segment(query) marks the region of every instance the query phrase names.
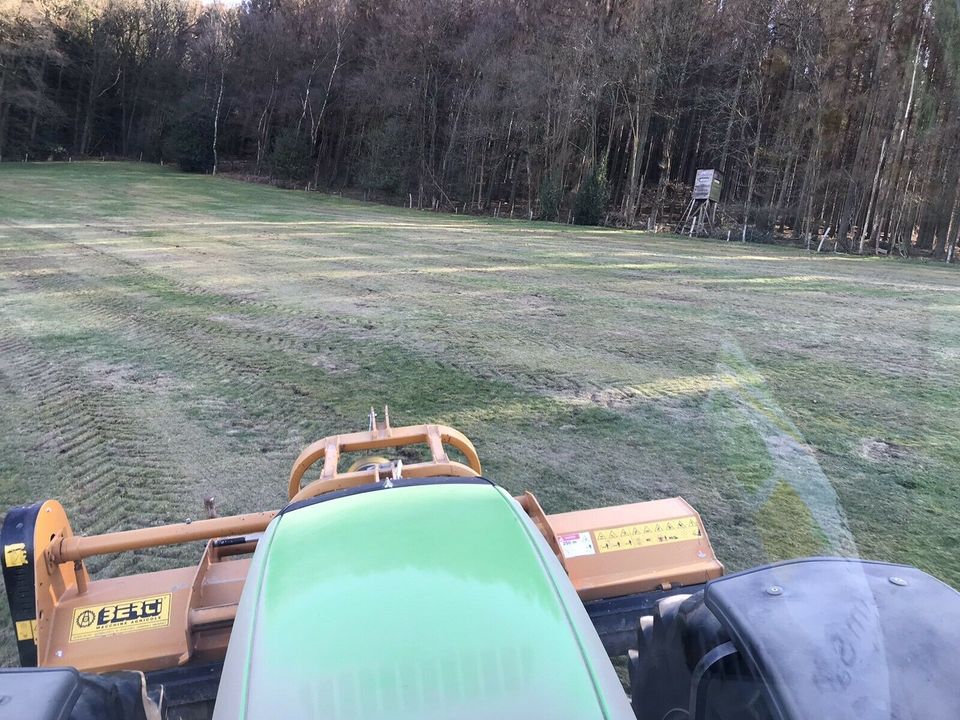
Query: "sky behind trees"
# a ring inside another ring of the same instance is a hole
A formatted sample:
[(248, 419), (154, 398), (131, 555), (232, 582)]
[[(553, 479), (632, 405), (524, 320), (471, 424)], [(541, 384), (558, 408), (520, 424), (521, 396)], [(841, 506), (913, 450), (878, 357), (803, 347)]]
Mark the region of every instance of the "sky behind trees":
[(754, 240), (780, 236), (821, 244), (854, 252), (896, 252), (949, 257), (960, 236), (960, 9), (956, 0), (705, 0), (253, 0), (235, 6), (171, 0), (0, 0), (0, 153), (3, 159), (115, 156), (180, 162), (188, 170), (241, 172), (439, 209), (635, 226), (671, 227), (683, 211), (697, 167), (717, 168), (725, 176), (720, 218), (727, 227), (746, 227)]

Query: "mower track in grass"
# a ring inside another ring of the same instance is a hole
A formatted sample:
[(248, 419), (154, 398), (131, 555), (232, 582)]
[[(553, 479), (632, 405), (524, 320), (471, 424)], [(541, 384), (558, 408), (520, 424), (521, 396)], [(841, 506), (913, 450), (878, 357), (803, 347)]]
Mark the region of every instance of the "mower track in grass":
[[(93, 533), (200, 517), (205, 497), (213, 496), (220, 514), (276, 508), (283, 503), (289, 466), (303, 445), (326, 434), (363, 427), (369, 406), (389, 403), (394, 424), (434, 421), (457, 425), (476, 441), (487, 475), (512, 491), (532, 490), (549, 513), (681, 494), (700, 510), (721, 558), (732, 570), (804, 553), (839, 552), (917, 564), (956, 585), (960, 580), (956, 551), (960, 521), (960, 276), (951, 268), (927, 263), (809, 255), (791, 249), (696, 241), (648, 234), (454, 216), (398, 209), (131, 164), (0, 165), (0, 502), (5, 507), (54, 496), (63, 502), (76, 530)], [(96, 559), (95, 573), (139, 572), (197, 560), (196, 545)], [(12, 631), (3, 636), (3, 660), (13, 662)]]

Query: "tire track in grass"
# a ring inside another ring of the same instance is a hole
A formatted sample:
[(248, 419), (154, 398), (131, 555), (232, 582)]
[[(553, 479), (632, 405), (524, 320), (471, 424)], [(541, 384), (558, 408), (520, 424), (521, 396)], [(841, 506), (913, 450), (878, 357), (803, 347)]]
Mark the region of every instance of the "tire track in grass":
[[(316, 417), (318, 405), (291, 383), (277, 385), (267, 376), (278, 351), (297, 351), (307, 356), (318, 349), (317, 341), (284, 332), (293, 319), (291, 313), (278, 306), (210, 292), (198, 287), (183, 287), (105, 253), (83, 247), (84, 243), (72, 243), (84, 257), (96, 254), (95, 261), (101, 271), (106, 259), (117, 260), (123, 267), (94, 281), (96, 272), (81, 278), (71, 269), (36, 279), (39, 291), (62, 294), (64, 287), (82, 287), (83, 281), (97, 286), (69, 294), (71, 309), (87, 325), (119, 342), (113, 353), (132, 350), (135, 355), (148, 355), (148, 365), (166, 367), (196, 382), (207, 391), (207, 397), (189, 398), (188, 403), (200, 409), (201, 423), (214, 428), (223, 423), (227, 433), (238, 430), (237, 442), (247, 439), (259, 440), (260, 453), (273, 451), (276, 441), (270, 438), (285, 438), (298, 417)], [(268, 316), (278, 325), (267, 332), (218, 321), (225, 316), (238, 318)], [(275, 450), (294, 457), (304, 440), (298, 437)], [(336, 414), (325, 408), (323, 428), (330, 431), (339, 425)], [(242, 417), (225, 420), (223, 399), (227, 399), (227, 410)], [(292, 404), (299, 412), (274, 412), (276, 408), (290, 409)], [(280, 482), (269, 496), (279, 495)], [(304, 433), (309, 440), (319, 432)], [(275, 473), (277, 480), (282, 480), (284, 472)]]
[[(92, 314), (107, 314), (111, 325), (126, 325), (128, 316), (136, 314), (141, 332), (148, 333), (154, 346), (178, 353), (171, 365), (183, 370), (212, 344), (214, 353), (219, 359), (225, 351), (228, 364), (257, 348), (264, 366), (276, 376), (288, 376), (304, 368), (303, 354), (320, 350), (316, 341), (304, 343), (298, 336), (335, 335), (334, 345), (347, 335), (347, 344), (370, 345), (369, 332), (359, 332), (359, 320), (347, 317), (319, 323), (309, 318), (305, 308), (292, 309), (249, 298), (243, 301), (161, 275), (139, 270), (115, 278), (107, 284), (109, 291), (84, 296)], [(245, 427), (244, 433), (265, 438), (276, 438), (288, 433), (293, 415), (316, 415), (318, 405), (313, 399), (309, 381), (304, 385), (306, 392), (296, 390), (292, 396), (276, 383), (265, 394), (232, 380), (227, 389), (242, 405), (256, 415), (253, 429)], [(538, 394), (567, 395), (581, 387), (572, 375), (545, 373), (541, 370), (529, 373), (509, 372), (501, 379), (512, 385), (540, 387)], [(178, 354), (185, 341), (176, 318), (186, 313), (190, 303), (207, 303), (193, 318), (188, 340), (199, 343), (186, 358)], [(317, 430), (301, 436), (304, 441), (341, 429), (344, 423), (315, 423)], [(450, 364), (455, 374), (476, 374), (474, 364), (454, 358)], [(263, 347), (263, 330), (255, 328), (258, 323), (266, 325), (273, 349)], [(327, 405), (346, 410), (357, 398), (346, 398)], [(254, 263), (253, 257), (245, 257), (252, 267), (259, 267), (258, 276), (263, 274), (263, 263)], [(236, 256), (229, 256), (229, 268), (242, 264)], [(384, 377), (385, 368), (379, 367), (370, 374), (375, 377)], [(133, 297), (140, 297), (135, 314), (130, 304)], [(572, 496), (563, 502), (571, 507), (579, 505)], [(274, 351), (279, 347), (292, 357), (283, 358)], [(616, 491), (611, 494), (610, 503), (621, 499)], [(154, 295), (165, 302), (156, 305), (150, 298)], [(500, 372), (491, 377), (486, 373), (481, 376), (495, 381)], [(101, 252), (101, 262), (112, 254)], [(544, 346), (552, 346), (551, 340), (544, 338)], [(391, 392), (396, 393), (391, 383), (385, 383)], [(223, 320), (228, 320), (232, 327), (223, 327)], [(240, 346), (237, 352), (232, 351), (232, 343)], [(296, 408), (296, 413), (282, 411)], [(216, 423), (216, 412), (210, 419)]]
[[(103, 392), (62, 359), (52, 360), (23, 340), (4, 343), (0, 359), (28, 408), (34, 413), (27, 425), (37, 439), (30, 451), (47, 456), (47, 465), (54, 468), (55, 486), (42, 488), (43, 495), (33, 498), (59, 497), (69, 506), (71, 523), (76, 532), (91, 534), (137, 527), (139, 518), (149, 514), (153, 506), (174, 504), (181, 490), (162, 453), (138, 437), (134, 429), (142, 418), (128, 409), (143, 407), (142, 399)], [(136, 559), (113, 557), (92, 559), (88, 564), (91, 570), (118, 574), (130, 569)]]
[[(7, 382), (19, 389), (18, 395), (31, 416), (24, 424), (35, 438), (29, 453), (45, 456), (45, 466), (53, 485), (30, 488), (41, 494), (32, 499), (58, 498), (66, 505), (75, 533), (93, 534), (139, 527), (147, 517), (167, 516), (182, 503), (185, 487), (169, 460), (173, 449), (148, 439), (139, 431), (149, 419), (150, 396), (136, 388), (121, 392), (106, 390), (68, 358), (34, 346), (23, 339), (5, 337), (0, 354)], [(139, 553), (91, 559), (87, 564), (94, 573), (123, 574), (135, 566), (147, 569), (156, 562)]]
[[(328, 258), (332, 237), (318, 236), (313, 243), (300, 245), (302, 249), (288, 252), (291, 242), (270, 236), (257, 241), (231, 237), (217, 239), (215, 244), (230, 247), (225, 273), (242, 277), (290, 278), (291, 274), (297, 288), (303, 289), (303, 296), (291, 300), (304, 306), (303, 297), (314, 297), (319, 304), (332, 297), (354, 298), (347, 315), (354, 322), (368, 322), (375, 334), (384, 335), (383, 319), (378, 311), (388, 297), (388, 304), (408, 308), (408, 312), (389, 315), (390, 328), (395, 335), (420, 338), (419, 345), (426, 341), (435, 352), (448, 354), (451, 347), (461, 362), (469, 364), (473, 372), (483, 374), (488, 370), (481, 358), (493, 352), (498, 373), (534, 391), (558, 395), (589, 395), (610, 385), (625, 385), (632, 353), (627, 346), (617, 349), (565, 335), (567, 315), (541, 299), (539, 290), (551, 285), (540, 279), (536, 296), (527, 296), (519, 286), (503, 288), (512, 301), (521, 302), (526, 312), (511, 320), (511, 327), (534, 323), (534, 329), (526, 334), (522, 348), (511, 349), (516, 333), (493, 333), (487, 321), (477, 326), (476, 343), (471, 343), (471, 331), (441, 340), (429, 330), (444, 322), (424, 299), (448, 293), (455, 295), (463, 289), (464, 275), (434, 275), (430, 266), (420, 278), (418, 269), (404, 268), (410, 262), (406, 250), (402, 257), (382, 253), (371, 240), (349, 237), (343, 250), (355, 260), (364, 258), (363, 275), (391, 277), (390, 264), (401, 261), (402, 287), (383, 286), (374, 296), (367, 280), (333, 274), (314, 287), (311, 278), (326, 262), (340, 268), (340, 258)], [(455, 239), (435, 248), (434, 254), (477, 266), (482, 275), (484, 267), (497, 260), (521, 270), (525, 264), (517, 259), (524, 246), (507, 255), (470, 250), (467, 242)], [(569, 372), (571, 363), (579, 368), (596, 367), (596, 363), (585, 364), (587, 352), (585, 343), (595, 355), (599, 347), (605, 348), (605, 363), (616, 366), (592, 383)], [(418, 238), (403, 246), (417, 257), (427, 257), (430, 243)], [(600, 270), (603, 266), (584, 263), (577, 266), (584, 270)], [(311, 272), (301, 260), (313, 260)], [(282, 285), (270, 289), (283, 295)], [(478, 348), (481, 360), (471, 359)], [(533, 357), (539, 367), (528, 367)], [(424, 291), (411, 293), (411, 285)], [(523, 275), (525, 287), (531, 276)], [(647, 312), (643, 319), (648, 320), (654, 316)], [(417, 308), (411, 316), (409, 308)], [(500, 309), (491, 305), (491, 312)]]
[[(629, 343), (619, 348), (588, 342), (592, 354), (602, 345), (606, 353), (602, 369), (588, 357), (584, 338), (574, 339), (565, 336), (566, 312), (555, 311), (536, 294), (534, 301), (521, 293), (520, 301), (526, 305), (533, 302), (541, 312), (525, 312), (515, 323), (527, 324), (535, 321), (536, 330), (527, 333), (522, 347), (513, 347), (514, 335), (492, 332), (488, 322), (477, 328), (476, 344), (469, 337), (447, 338), (433, 351), (445, 353), (451, 344), (459, 358), (474, 373), (489, 375), (484, 363), (472, 360), (472, 345), (481, 350), (481, 357), (495, 347), (496, 373), (532, 391), (555, 396), (593, 397), (612, 387), (628, 400), (634, 393), (630, 389), (630, 362), (634, 360), (635, 350)], [(310, 272), (304, 270), (303, 260), (314, 260), (313, 266), (336, 260), (326, 257), (331, 248), (331, 236), (320, 236), (291, 250), (290, 242), (270, 233), (259, 241), (233, 236), (216, 238), (215, 245), (231, 248), (225, 259), (227, 275), (251, 278), (286, 278), (292, 274), (306, 297), (311, 295)], [(364, 294), (366, 281), (338, 277), (335, 272), (332, 277), (326, 277), (316, 301), (323, 302), (330, 297), (353, 297), (356, 301), (340, 324), (366, 323), (376, 335), (384, 335), (383, 322), (377, 312), (377, 298), (384, 292), (406, 307), (421, 307), (419, 312), (390, 317), (390, 326), (396, 335), (423, 338), (427, 328), (442, 322), (418, 300), (424, 293), (397, 292), (397, 288), (383, 288), (370, 305)], [(481, 271), (491, 263), (535, 268), (537, 264), (518, 260), (527, 245), (493, 254), (488, 247), (482, 252), (472, 248), (466, 240), (456, 238), (439, 247), (433, 242), (419, 238), (412, 241), (413, 254), (427, 256), (427, 250), (433, 247), (434, 253), (476, 266)], [(383, 256), (372, 239), (350, 237), (346, 250), (361, 257), (369, 257), (375, 267), (364, 266), (364, 272), (389, 274), (390, 264), (399, 258), (388, 255), (385, 266)], [(415, 280), (418, 270), (400, 270), (415, 273), (403, 284), (429, 285), (433, 290), (428, 297), (444, 287), (451, 292), (462, 289), (462, 276), (434, 275), (428, 267), (425, 276)], [(585, 271), (602, 270), (606, 257), (591, 257), (575, 266)], [(592, 380), (582, 377), (584, 367), (594, 367)], [(178, 281), (176, 286), (185, 291), (203, 290), (189, 287)], [(648, 322), (654, 315), (649, 311), (640, 314)], [(95, 250), (112, 257), (117, 251)], [(291, 312), (273, 304), (274, 312)], [(571, 364), (579, 369), (579, 374), (570, 371)], [(298, 297), (293, 303), (307, 307)], [(121, 231), (100, 225), (101, 230)], [(506, 289), (513, 297), (518, 289)], [(432, 338), (427, 342), (436, 345), (438, 339)], [(534, 357), (538, 366), (529, 367)], [(658, 400), (662, 395), (657, 394), (649, 399)]]
[[(175, 368), (196, 386), (197, 397), (211, 400), (228, 399), (240, 410), (239, 425), (247, 439), (274, 445), (273, 456), (282, 458), (281, 470), (273, 475), (277, 482), (275, 496), (282, 492), (282, 479), (288, 464), (306, 441), (341, 429), (363, 414), (359, 411), (346, 418), (331, 409), (367, 404), (367, 398), (346, 398), (350, 383), (344, 388), (320, 389), (327, 376), (312, 369), (308, 360), (326, 345), (331, 349), (343, 339), (342, 330), (335, 330), (336, 338), (316, 339), (326, 324), (288, 313), (268, 335), (256, 322), (260, 319), (277, 320), (276, 308), (253, 301), (239, 302), (232, 298), (207, 293), (202, 297), (188, 294), (164, 280), (147, 276), (131, 283), (124, 282), (122, 289), (105, 287), (101, 292), (84, 294), (76, 309), (99, 318), (105, 326), (120, 328), (137, 320), (137, 342), (129, 341), (127, 346), (136, 356), (147, 346), (157, 348), (151, 360), (156, 366)], [(222, 405), (215, 405), (202, 423), (208, 427), (224, 420)], [(301, 418), (309, 418), (302, 434), (291, 439), (290, 428)], [(228, 312), (242, 324), (224, 324), (220, 318)], [(181, 305), (201, 304), (196, 313)], [(200, 401), (200, 415), (210, 406)], [(369, 353), (379, 359), (382, 355), (374, 348)], [(360, 366), (352, 373), (363, 374)], [(329, 402), (332, 393), (337, 402)]]
[[(175, 450), (149, 431), (159, 401), (154, 390), (133, 380), (122, 387), (104, 387), (101, 370), (85, 366), (86, 347), (95, 339), (89, 332), (53, 333), (36, 321), (50, 311), (49, 304), (57, 305), (59, 324), (74, 328), (98, 325), (99, 339), (122, 329), (119, 319), (114, 322), (100, 314), (85, 314), (97, 292), (95, 271), (83, 274), (60, 268), (59, 273), (47, 267), (38, 273), (24, 272), (18, 278), (24, 285), (17, 304), (4, 308), (8, 319), (0, 332), (0, 359), (6, 383), (15, 389), (27, 416), (22, 423), (22, 434), (33, 436), (29, 455), (46, 459), (43, 480), (31, 484), (29, 496), (18, 495), (5, 505), (53, 497), (63, 500), (75, 531), (88, 534), (134, 528), (158, 517), (167, 518), (183, 506), (184, 482), (169, 459), (175, 456)], [(87, 565), (93, 570), (119, 575), (135, 566), (147, 570), (180, 553), (162, 550), (150, 557), (137, 553), (92, 559)], [(40, 243), (60, 240), (40, 233)], [(36, 255), (35, 246), (27, 249)]]

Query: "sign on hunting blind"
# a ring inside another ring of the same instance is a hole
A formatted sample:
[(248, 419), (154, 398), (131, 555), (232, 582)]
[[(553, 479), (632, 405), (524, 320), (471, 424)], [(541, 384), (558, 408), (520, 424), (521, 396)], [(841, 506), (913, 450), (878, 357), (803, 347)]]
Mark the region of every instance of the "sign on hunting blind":
[(693, 193), (693, 200), (709, 200), (718, 203), (722, 186), (722, 174), (713, 169), (700, 169), (697, 171)]

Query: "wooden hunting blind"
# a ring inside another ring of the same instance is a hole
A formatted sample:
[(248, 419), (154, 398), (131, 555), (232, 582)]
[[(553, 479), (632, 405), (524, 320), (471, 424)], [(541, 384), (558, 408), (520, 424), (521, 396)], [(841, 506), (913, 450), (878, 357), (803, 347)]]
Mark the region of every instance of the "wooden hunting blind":
[(698, 169), (696, 174), (691, 201), (682, 219), (678, 232), (683, 233), (688, 231), (691, 236), (695, 232), (700, 233), (714, 226), (716, 210), (719, 201), (722, 188), (722, 174), (714, 169)]

